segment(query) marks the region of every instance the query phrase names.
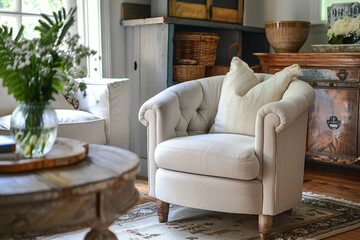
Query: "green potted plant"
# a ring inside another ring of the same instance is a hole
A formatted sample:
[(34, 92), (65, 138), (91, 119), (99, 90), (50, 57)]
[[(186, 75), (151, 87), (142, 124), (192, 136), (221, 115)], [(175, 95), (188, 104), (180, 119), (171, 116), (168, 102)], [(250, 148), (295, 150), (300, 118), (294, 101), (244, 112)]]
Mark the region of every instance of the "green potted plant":
[(32, 39), (23, 39), (22, 35), (24, 28), (22, 27), (14, 39), (12, 29), (4, 25), (0, 29), (0, 76), (3, 80), (3, 86), (8, 88), (8, 93), (13, 95), (19, 104), (12, 114), (11, 121), (11, 135), (15, 138), (17, 145), (17, 151), (21, 153), (24, 157), (40, 157), (49, 152), (53, 145), (57, 134), (57, 116), (50, 103), (55, 93), (63, 93), (69, 101), (74, 98), (74, 92), (78, 90), (85, 91), (86, 87), (84, 83), (79, 83), (73, 79), (84, 74), (80, 67), (81, 60), (96, 53), (88, 48), (78, 44), (78, 35), (71, 36), (69, 30), (75, 21), (74, 14), (77, 9), (70, 9), (68, 13), (63, 8), (57, 12), (53, 12), (53, 19), (43, 13), (35, 30), (40, 32), (40, 37)]

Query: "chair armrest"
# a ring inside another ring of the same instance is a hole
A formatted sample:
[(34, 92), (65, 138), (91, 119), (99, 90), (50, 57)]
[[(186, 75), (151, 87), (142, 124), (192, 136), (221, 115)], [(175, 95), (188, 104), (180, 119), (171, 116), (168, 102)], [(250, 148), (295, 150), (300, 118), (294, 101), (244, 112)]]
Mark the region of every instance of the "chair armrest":
[(82, 79), (87, 86), (85, 98), (79, 91), (77, 97), (79, 101), (79, 110), (87, 111), (105, 119), (105, 135), (107, 144), (127, 149), (129, 149), (129, 125), (130, 91), (130, 80), (125, 78), (121, 79), (92, 79), (86, 78)]
[(275, 129), (278, 133), (290, 125), (299, 115), (308, 110), (310, 106), (313, 102), (315, 98), (315, 93), (312, 87), (308, 84), (300, 80), (294, 80), (289, 86), (285, 92), (282, 99), (280, 101), (267, 104), (261, 108), (258, 112), (256, 121), (261, 123), (266, 115), (270, 113), (275, 113), (279, 117), (280, 121), (279, 125)]
[(256, 121), (255, 140), (255, 151), (260, 161), (262, 169), (258, 178), (262, 180), (263, 186), (263, 214), (270, 215), (278, 214), (295, 206), (301, 199), (305, 153), (306, 136), (307, 132), (308, 110), (314, 101), (315, 95), (314, 91), (310, 85), (300, 80), (296, 80), (292, 82), (280, 101), (268, 104), (264, 106), (259, 110)]
[(0, 77), (0, 117), (11, 114), (17, 105), (17, 103), (13, 95), (8, 95), (8, 89), (7, 87), (3, 87), (2, 79)]

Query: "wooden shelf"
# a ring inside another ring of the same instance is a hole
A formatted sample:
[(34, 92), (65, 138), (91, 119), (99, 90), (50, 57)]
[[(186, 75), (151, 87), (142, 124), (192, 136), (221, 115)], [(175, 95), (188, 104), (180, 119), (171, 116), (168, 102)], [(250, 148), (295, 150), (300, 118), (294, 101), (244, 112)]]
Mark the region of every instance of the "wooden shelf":
[(237, 24), (218, 22), (208, 21), (202, 20), (188, 19), (172, 17), (156, 17), (152, 18), (149, 18), (129, 20), (124, 20), (120, 21), (120, 25), (123, 26), (132, 26), (141, 25), (156, 24), (169, 23), (181, 25), (188, 25), (192, 26), (212, 28), (219, 29), (234, 30), (250, 32), (259, 33), (265, 33), (265, 29), (263, 28), (243, 26), (244, 25)]

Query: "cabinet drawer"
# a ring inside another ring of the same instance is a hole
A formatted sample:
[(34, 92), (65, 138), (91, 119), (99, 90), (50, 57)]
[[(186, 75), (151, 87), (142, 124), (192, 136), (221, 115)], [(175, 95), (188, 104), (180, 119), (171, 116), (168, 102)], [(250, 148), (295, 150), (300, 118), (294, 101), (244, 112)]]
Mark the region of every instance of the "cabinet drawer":
[[(297, 75), (297, 78), (305, 80), (313, 80), (334, 81), (355, 82), (359, 82), (359, 74), (358, 69), (343, 69), (339, 68), (335, 69), (323, 69), (305, 68), (301, 68), (301, 71), (299, 75)], [(272, 68), (268, 71), (273, 74), (277, 72), (282, 70), (282, 68)]]
[(313, 69), (309, 68), (307, 69), (303, 68), (300, 73), (297, 77), (300, 79), (309, 80), (326, 80), (341, 81), (345, 81), (358, 82), (358, 69)]
[(309, 112), (307, 153), (337, 155), (347, 156), (354, 159), (357, 155), (357, 139), (358, 125), (357, 120), (358, 112), (359, 90), (355, 89), (337, 88), (339, 89), (323, 88), (315, 88), (316, 97), (313, 105)]

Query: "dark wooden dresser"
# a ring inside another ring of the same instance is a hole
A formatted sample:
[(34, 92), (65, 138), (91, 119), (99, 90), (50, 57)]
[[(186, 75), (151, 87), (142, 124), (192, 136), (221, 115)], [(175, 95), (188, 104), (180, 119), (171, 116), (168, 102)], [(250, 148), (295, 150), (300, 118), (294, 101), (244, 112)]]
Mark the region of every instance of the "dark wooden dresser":
[(254, 53), (259, 58), (261, 66), (261, 72), (268, 73), (275, 73), (281, 70), (285, 67), (296, 63), (301, 66), (301, 72), (297, 77), (307, 82), (314, 87), (316, 94), (316, 99), (309, 113), (308, 131), (306, 155), (307, 160), (311, 160), (360, 168), (360, 145), (359, 141), (360, 137), (359, 120), (359, 96), (360, 84), (359, 80), (360, 72), (360, 52), (341, 52), (336, 53)]

